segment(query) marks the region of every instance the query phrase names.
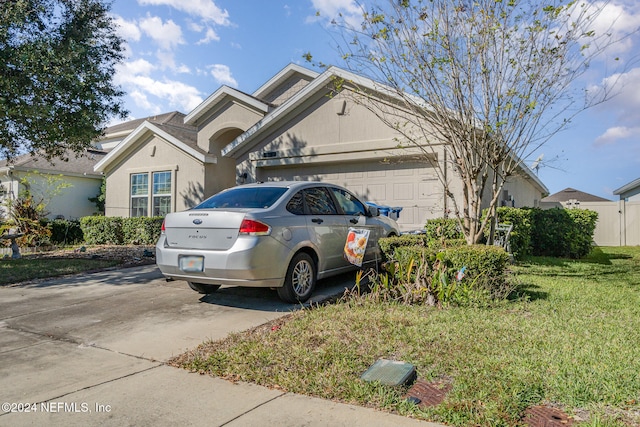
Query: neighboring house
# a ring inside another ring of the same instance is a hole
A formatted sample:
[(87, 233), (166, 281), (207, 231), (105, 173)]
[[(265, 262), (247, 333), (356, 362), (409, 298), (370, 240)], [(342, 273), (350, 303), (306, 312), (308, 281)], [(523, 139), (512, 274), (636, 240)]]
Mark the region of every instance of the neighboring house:
[(563, 190), (546, 197), (541, 200), (540, 207), (545, 208), (561, 207), (566, 208), (581, 208), (581, 203), (602, 202), (609, 202), (610, 200), (571, 188), (567, 188)]
[[(398, 135), (365, 107), (354, 102), (345, 83), (337, 94), (333, 83), (335, 78), (353, 81), (374, 91), (379, 87), (374, 82), (333, 66), (320, 74), (291, 63), (250, 95), (224, 85), (186, 116), (176, 112), (164, 115), (161, 121), (149, 119), (122, 124), (119, 137), (111, 127), (100, 143), (118, 144), (96, 165), (95, 170), (105, 174), (107, 181), (106, 215), (117, 216), (161, 215), (191, 207), (201, 200), (223, 189), (242, 183), (275, 180), (320, 180), (345, 186), (367, 201), (383, 205), (402, 208), (399, 223), (403, 230), (422, 228), (427, 219), (441, 217), (453, 209), (444, 196), (443, 187), (429, 162), (421, 159), (421, 151), (416, 148), (398, 148)], [(508, 181), (501, 196), (501, 203), (516, 206), (536, 206), (548, 189), (527, 167), (523, 166), (521, 173)], [(458, 193), (462, 186), (450, 170), (451, 190)]]
[(631, 201), (640, 201), (640, 178), (639, 178), (617, 189), (613, 193), (614, 195), (618, 195), (620, 200)]
[[(70, 152), (66, 154), (67, 161), (57, 158), (48, 161), (43, 157), (33, 156), (28, 154), (17, 157), (11, 162), (0, 160), (0, 211), (2, 215), (6, 214), (5, 200), (10, 199), (16, 199), (25, 188), (22, 182), (23, 178), (27, 178), (30, 189), (36, 198), (50, 199), (46, 209), (48, 218), (53, 219), (57, 218), (76, 219), (84, 216), (93, 215), (96, 211), (96, 204), (88, 200), (99, 195), (102, 182), (102, 174), (95, 172), (93, 167), (106, 155), (104, 151), (90, 149), (78, 156)], [(64, 184), (66, 188), (61, 188), (59, 193), (53, 197), (48, 193), (60, 184)], [(53, 187), (49, 187), (47, 183), (47, 177), (54, 178)]]

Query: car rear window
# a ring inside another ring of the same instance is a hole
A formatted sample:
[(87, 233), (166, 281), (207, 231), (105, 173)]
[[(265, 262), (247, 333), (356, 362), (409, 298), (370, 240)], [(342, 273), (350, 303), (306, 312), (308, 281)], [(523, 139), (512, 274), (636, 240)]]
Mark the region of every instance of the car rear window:
[(246, 188), (238, 187), (216, 194), (192, 209), (250, 208), (270, 208), (287, 190), (287, 188), (277, 187), (256, 187)]

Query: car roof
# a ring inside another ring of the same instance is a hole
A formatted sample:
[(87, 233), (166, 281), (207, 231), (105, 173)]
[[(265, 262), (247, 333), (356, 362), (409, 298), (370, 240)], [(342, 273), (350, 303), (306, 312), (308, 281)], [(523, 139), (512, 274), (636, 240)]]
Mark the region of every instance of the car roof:
[(262, 182), (246, 184), (234, 188), (242, 187), (246, 188), (257, 187), (265, 187), (288, 188), (294, 189), (321, 185), (323, 186), (338, 187), (339, 186), (329, 183), (318, 181), (270, 181), (266, 182)]

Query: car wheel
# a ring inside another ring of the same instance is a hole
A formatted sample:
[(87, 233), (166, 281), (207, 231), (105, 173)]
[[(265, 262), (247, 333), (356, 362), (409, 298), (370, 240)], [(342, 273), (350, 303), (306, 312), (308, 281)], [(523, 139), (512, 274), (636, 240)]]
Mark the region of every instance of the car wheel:
[(216, 292), (220, 287), (220, 285), (206, 284), (196, 283), (192, 282), (188, 282), (189, 287), (200, 294), (210, 294)]
[(290, 303), (304, 302), (309, 299), (314, 289), (316, 281), (316, 268), (313, 259), (307, 253), (298, 253), (293, 258), (287, 270), (284, 286), (277, 289), (279, 297), (284, 301)]

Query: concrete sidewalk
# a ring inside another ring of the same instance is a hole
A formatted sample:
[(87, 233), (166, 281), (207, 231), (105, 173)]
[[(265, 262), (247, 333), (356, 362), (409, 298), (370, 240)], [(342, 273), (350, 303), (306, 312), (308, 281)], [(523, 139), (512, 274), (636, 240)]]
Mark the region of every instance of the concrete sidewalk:
[[(154, 266), (145, 266), (48, 281), (30, 285), (0, 288), (0, 426), (50, 425), (54, 426), (117, 425), (153, 426), (162, 425), (223, 426), (253, 426), (257, 425), (304, 426), (433, 426), (437, 425), (361, 407), (293, 394), (245, 383), (233, 383), (217, 378), (195, 374), (165, 365), (168, 359), (209, 339), (219, 339), (234, 331), (241, 331), (279, 317), (299, 307), (283, 303), (269, 290), (224, 289), (218, 294), (201, 298), (182, 282), (165, 282)], [(316, 301), (341, 292), (352, 278), (345, 277), (330, 283), (323, 283), (314, 297)]]

